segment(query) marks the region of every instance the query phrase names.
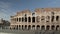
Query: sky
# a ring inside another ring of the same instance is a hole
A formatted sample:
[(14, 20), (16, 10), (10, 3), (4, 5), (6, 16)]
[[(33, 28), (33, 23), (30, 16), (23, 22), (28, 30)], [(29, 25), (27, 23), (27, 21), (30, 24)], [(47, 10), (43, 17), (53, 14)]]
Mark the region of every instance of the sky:
[(9, 20), (10, 22), (10, 17), (11, 15), (15, 15), (17, 13), (15, 12), (21, 11), (27, 9), (28, 9), (32, 12), (35, 10), (33, 9), (40, 8), (60, 8), (60, 0), (0, 0), (0, 20), (2, 18), (6, 20)]

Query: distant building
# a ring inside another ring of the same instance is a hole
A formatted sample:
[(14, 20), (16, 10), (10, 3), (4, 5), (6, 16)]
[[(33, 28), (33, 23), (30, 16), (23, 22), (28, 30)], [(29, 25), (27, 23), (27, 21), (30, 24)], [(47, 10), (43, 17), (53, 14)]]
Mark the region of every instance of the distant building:
[(25, 30), (59, 30), (60, 28), (60, 8), (38, 8), (34, 10), (36, 12), (32, 12), (29, 10), (25, 10), (18, 12), (17, 13), (15, 16), (11, 16), (11, 23), (10, 28), (12, 29)]

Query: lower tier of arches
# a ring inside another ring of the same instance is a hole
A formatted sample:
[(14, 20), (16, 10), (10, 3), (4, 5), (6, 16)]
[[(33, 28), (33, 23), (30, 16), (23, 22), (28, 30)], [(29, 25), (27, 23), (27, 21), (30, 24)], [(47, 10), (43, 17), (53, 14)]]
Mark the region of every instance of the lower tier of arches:
[(45, 25), (47, 26), (43, 25), (11, 25), (10, 29), (14, 29), (21, 30), (59, 30), (60, 29), (60, 25)]

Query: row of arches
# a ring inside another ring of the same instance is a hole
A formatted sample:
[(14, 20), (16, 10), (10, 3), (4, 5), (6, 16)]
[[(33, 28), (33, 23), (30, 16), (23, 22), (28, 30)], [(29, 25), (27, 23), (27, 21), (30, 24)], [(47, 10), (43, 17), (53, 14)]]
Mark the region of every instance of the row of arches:
[[(31, 17), (27, 17), (17, 18), (12, 19), (17, 22), (32, 22), (33, 23), (38, 22), (36, 23), (40, 22), (40, 18), (42, 22), (43, 21), (45, 20), (45, 16), (40, 16), (42, 17), (38, 16), (34, 17), (35, 16)], [(56, 21), (59, 21), (59, 16), (46, 16), (46, 20), (47, 19), (46, 21), (47, 23), (50, 19), (51, 17), (51, 22), (53, 22), (55, 18)], [(47, 20), (48, 20), (48, 21), (47, 22)]]
[(33, 26), (29, 25), (28, 26), (26, 25), (17, 25), (13, 28), (15, 29), (19, 29), (26, 30), (51, 30), (49, 29), (54, 30), (59, 30), (60, 26), (58, 24), (57, 26), (53, 25), (52, 26), (48, 25), (47, 26), (41, 25), (43, 26), (37, 25), (38, 26), (32, 25)]

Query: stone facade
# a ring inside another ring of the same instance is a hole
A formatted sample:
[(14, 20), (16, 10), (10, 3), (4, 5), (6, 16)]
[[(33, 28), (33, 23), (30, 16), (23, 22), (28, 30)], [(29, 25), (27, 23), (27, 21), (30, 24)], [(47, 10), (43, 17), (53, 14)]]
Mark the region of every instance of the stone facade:
[(31, 12), (30, 10), (24, 10), (19, 12), (18, 11), (16, 15), (12, 16), (11, 17), (11, 23), (10, 28), (12, 29), (25, 30), (59, 30), (60, 28), (60, 8), (38, 8), (33, 11), (35, 12)]

